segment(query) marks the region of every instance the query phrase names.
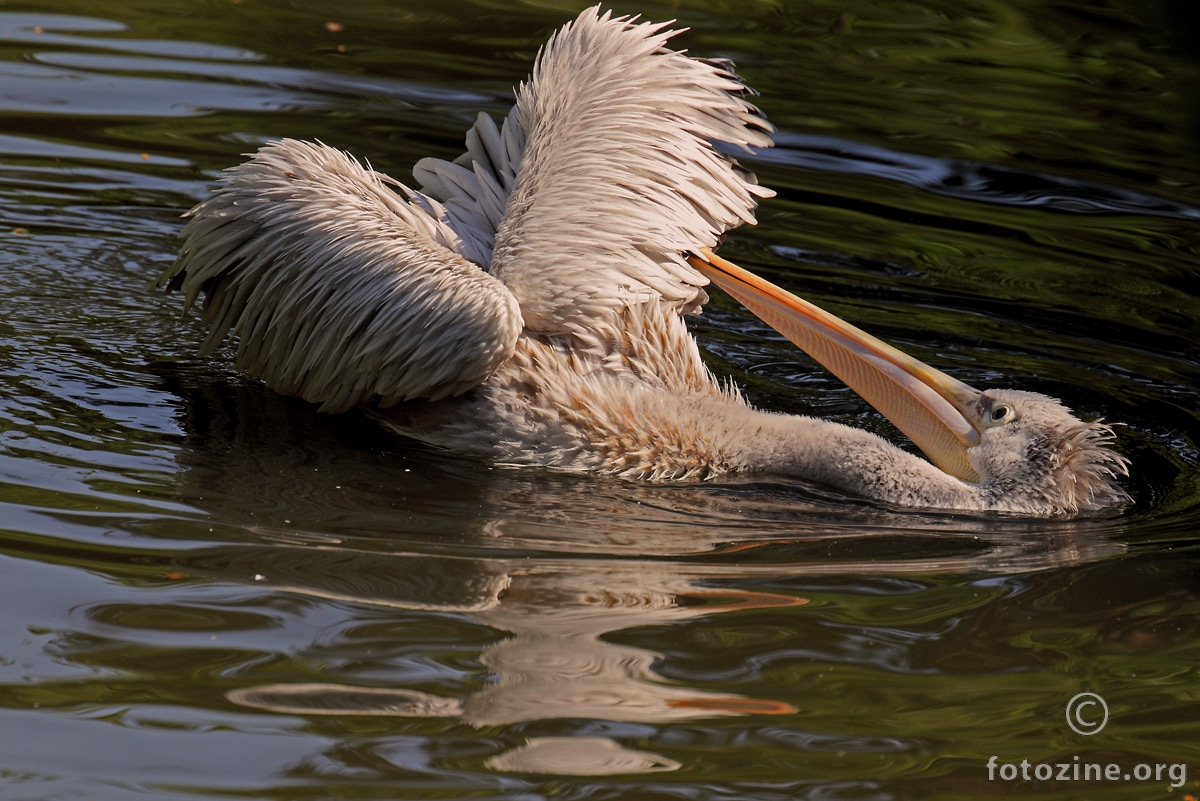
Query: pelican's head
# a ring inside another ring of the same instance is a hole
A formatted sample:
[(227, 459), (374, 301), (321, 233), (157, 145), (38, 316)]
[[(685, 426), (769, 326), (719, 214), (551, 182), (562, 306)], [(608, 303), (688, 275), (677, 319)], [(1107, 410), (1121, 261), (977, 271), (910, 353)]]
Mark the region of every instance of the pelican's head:
[(967, 459), (978, 475), (980, 489), (996, 507), (1037, 514), (1067, 514), (1100, 510), (1125, 502), (1129, 497), (1115, 479), (1128, 473), (1128, 460), (1108, 447), (1114, 439), (1113, 429), (1102, 422), (1083, 422), (1058, 400), (1038, 393), (1006, 389), (990, 389), (979, 393), (976, 399), (962, 411), (979, 431), (979, 443), (966, 449)]
[(704, 249), (688, 260), (693, 266), (849, 385), (909, 437), (942, 472), (975, 486), (982, 508), (1044, 516), (1066, 515), (1101, 510), (1128, 500), (1116, 477), (1128, 474), (1128, 460), (1108, 448), (1114, 438), (1112, 428), (1100, 422), (1086, 423), (1075, 417), (1059, 400), (1037, 393), (1014, 390), (980, 391), (929, 366), (811, 304)]

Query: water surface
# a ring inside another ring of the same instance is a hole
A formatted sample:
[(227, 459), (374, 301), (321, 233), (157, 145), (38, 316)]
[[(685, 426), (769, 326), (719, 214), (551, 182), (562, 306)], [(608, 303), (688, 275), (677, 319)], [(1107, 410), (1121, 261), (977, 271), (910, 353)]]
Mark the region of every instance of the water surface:
[[(174, 257), (180, 214), (204, 196), (219, 171), (275, 136), (318, 138), (404, 180), (420, 156), (455, 156), (476, 112), (504, 113), (540, 42), (584, 4), (465, 2), (118, 2), (0, 3), (0, 573), (0, 797), (13, 798), (929, 799), (1002, 796), (1131, 798), (1200, 796), (1200, 451), (1200, 192), (1198, 73), (1194, 18), (1186, 3), (871, 2), (645, 3), (616, 10), (680, 22), (691, 53), (734, 58), (779, 132), (778, 147), (743, 160), (780, 194), (760, 207), (760, 226), (734, 232), (722, 252), (973, 385), (1022, 387), (1059, 396), (1083, 415), (1119, 421), (1118, 447), (1133, 460), (1130, 507), (1087, 520), (1037, 521), (891, 509), (772, 475), (672, 486), (499, 468), (382, 435), (360, 416), (327, 417), (234, 372), (228, 352), (198, 360), (199, 322), (149, 285)], [(710, 364), (767, 409), (818, 414), (895, 436), (884, 419), (729, 299), (719, 295), (696, 326)], [(1004, 781), (986, 768), (991, 755), (1000, 763), (1188, 764), (1187, 780)], [(1101, 694), (1111, 713), (1105, 730), (1089, 738), (1066, 726), (1066, 702), (1083, 690)]]

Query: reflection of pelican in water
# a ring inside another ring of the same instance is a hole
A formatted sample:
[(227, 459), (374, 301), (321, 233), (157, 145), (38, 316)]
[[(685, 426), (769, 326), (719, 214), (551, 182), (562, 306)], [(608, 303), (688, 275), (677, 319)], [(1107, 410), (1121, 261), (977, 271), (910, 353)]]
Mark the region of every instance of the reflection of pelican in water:
[[(415, 193), (326, 146), (286, 140), (264, 147), (191, 214), (180, 259), (162, 278), (194, 297), (205, 291), (210, 351), (232, 329), (239, 335), (238, 364), (276, 389), (338, 411), (364, 405), (395, 429), (427, 441), (511, 464), (539, 465), (660, 479), (760, 470), (788, 473), (890, 503), (1050, 515), (1110, 507), (1126, 497), (1115, 481), (1127, 462), (1108, 449), (1111, 428), (1081, 422), (1056, 400), (1024, 391), (976, 391), (711, 254), (723, 232), (752, 219), (757, 198), (771, 194), (713, 145), (769, 147), (769, 126), (744, 99), (746, 89), (724, 63), (690, 58), (665, 46), (673, 32), (589, 10), (550, 39), (501, 129), (482, 114), (467, 136), (468, 152), (453, 163), (428, 158), (416, 166), (422, 190)], [(758, 412), (709, 374), (679, 315), (699, 310), (710, 278), (847, 382), (905, 432), (933, 461), (928, 463), (868, 433), (830, 422)]]
[[(709, 588), (679, 565), (664, 562), (659, 569), (639, 561), (561, 562), (531, 567), (523, 563), (421, 555), (390, 555), (313, 547), (293, 550), (276, 546), (267, 554), (256, 548), (248, 561), (260, 566), (269, 561), (297, 568), (294, 574), (276, 570), (272, 590), (413, 610), (467, 614), (474, 620), (512, 634), (484, 648), (478, 659), (495, 678), (461, 700), (411, 689), (312, 683), (267, 684), (238, 688), (227, 693), (232, 702), (283, 714), (458, 718), (476, 728), (558, 718), (651, 723), (758, 714), (792, 714), (798, 710), (784, 702), (707, 691), (668, 681), (656, 674), (654, 665), (663, 655), (638, 647), (608, 641), (604, 635), (642, 626), (662, 626), (723, 612), (801, 606), (804, 600), (772, 593)], [(678, 763), (651, 753), (630, 750), (609, 739), (594, 737), (533, 738), (525, 745), (490, 759), (488, 765), (499, 770), (580, 774), (652, 772), (680, 767)], [(385, 598), (337, 592), (304, 583), (302, 568), (325, 556), (389, 564), (380, 582)], [(217, 559), (229, 568), (228, 553)]]
[[(172, 553), (166, 568), (174, 575), (248, 587), (236, 603), (265, 609), (272, 636), (249, 635), (246, 670), (220, 688), (240, 705), (301, 717), (370, 715), (438, 719), (428, 726), (480, 725), (497, 742), (486, 763), (497, 770), (570, 774), (667, 770), (679, 755), (647, 732), (726, 721), (786, 711), (806, 696), (780, 690), (778, 684), (676, 675), (676, 659), (723, 649), (724, 638), (694, 635), (770, 623), (782, 630), (838, 634), (823, 626), (825, 611), (799, 603), (814, 578), (877, 575), (926, 582), (932, 576), (993, 577), (1103, 560), (1123, 550), (1123, 529), (1107, 521), (971, 520), (956, 515), (895, 513), (837, 500), (814, 502), (800, 482), (741, 480), (710, 486), (596, 481), (575, 475), (493, 471), (422, 448), (362, 447), (375, 430), (361, 419), (318, 417), (312, 409), (249, 384), (225, 389), (190, 368), (169, 374), (170, 389), (186, 401), (176, 498), (203, 513), (197, 528), (160, 527), (158, 537), (228, 541)], [(458, 643), (449, 674), (407, 670), (408, 656), (440, 663), (449, 631)], [(836, 642), (804, 642), (804, 646), (842, 652)], [(809, 709), (779, 725), (806, 726)], [(285, 655), (298, 669), (280, 671), (275, 656)]]

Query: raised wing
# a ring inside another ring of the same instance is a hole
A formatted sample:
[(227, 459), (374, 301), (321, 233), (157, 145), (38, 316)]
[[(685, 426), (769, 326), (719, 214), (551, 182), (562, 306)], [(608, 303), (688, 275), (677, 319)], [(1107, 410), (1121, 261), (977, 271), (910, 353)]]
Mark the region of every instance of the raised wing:
[[(185, 290), (189, 305), (204, 291), (204, 319), (210, 330), (202, 352), (212, 351), (232, 331), (237, 335), (236, 364), (280, 392), (321, 404), (323, 411), (342, 411), (364, 402), (387, 406), (415, 397), (435, 399), (459, 394), (482, 382), (511, 356), (522, 325), (519, 304), (501, 282), (459, 254), (463, 242), (438, 218), (446, 213), (440, 205), (361, 165), (349, 155), (320, 144), (285, 140), (262, 147), (249, 161), (227, 171), (214, 193), (190, 212), (180, 257), (158, 282)], [(419, 203), (406, 203), (389, 184)]]
[(426, 158), (414, 170), (423, 192), (444, 204), (444, 220), (464, 240), (464, 253), (502, 280), (518, 300), (527, 327), (540, 331), (581, 333), (608, 326), (625, 307), (661, 298), (683, 312), (693, 310), (705, 297), (700, 287), (708, 282), (685, 261), (684, 252), (716, 244), (722, 232), (753, 219), (757, 199), (774, 193), (757, 186), (753, 175), (716, 149), (715, 144), (769, 147), (771, 127), (744, 97), (748, 91), (725, 62), (697, 60), (665, 47), (679, 32), (590, 9), (555, 34), (540, 52), (530, 80), (518, 90), (517, 104), (499, 129), (483, 114), (468, 136), (468, 152), (453, 163)]
[(485, 268), (490, 269), (497, 231), (504, 217), (508, 200), (513, 188), (525, 145), (524, 135), (513, 115), (509, 115), (499, 128), (488, 114), (481, 112), (466, 136), (467, 152), (453, 162), (432, 158), (421, 159), (414, 167), (413, 175), (421, 185), (421, 196), (440, 200), (442, 210), (439, 216), (459, 237), (463, 255)]

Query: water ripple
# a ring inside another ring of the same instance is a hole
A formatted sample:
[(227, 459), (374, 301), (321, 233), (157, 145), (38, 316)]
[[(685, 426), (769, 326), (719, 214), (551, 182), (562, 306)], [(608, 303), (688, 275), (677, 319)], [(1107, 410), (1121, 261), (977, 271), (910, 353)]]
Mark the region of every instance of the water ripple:
[(1067, 214), (1143, 215), (1184, 220), (1200, 220), (1200, 209), (1146, 193), (1114, 186), (961, 159), (945, 159), (892, 150), (865, 143), (825, 136), (782, 131), (776, 134), (776, 147), (755, 152), (755, 160), (828, 172), (867, 175), (897, 182), (939, 195), (976, 202), (1035, 207)]

